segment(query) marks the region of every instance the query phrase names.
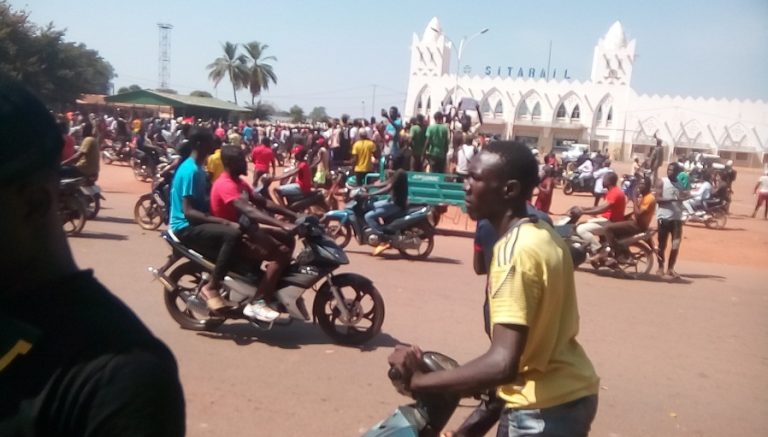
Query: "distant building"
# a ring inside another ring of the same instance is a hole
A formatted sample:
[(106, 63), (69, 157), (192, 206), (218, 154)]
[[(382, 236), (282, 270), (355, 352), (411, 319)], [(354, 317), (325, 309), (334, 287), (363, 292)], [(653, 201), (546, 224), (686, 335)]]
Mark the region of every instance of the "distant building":
[(639, 95), (630, 86), (635, 59), (635, 40), (627, 41), (622, 25), (616, 21), (595, 46), (590, 80), (582, 82), (563, 77), (563, 72), (546, 72), (540, 69), (512, 67), (486, 67), (482, 74), (464, 75), (457, 77), (450, 68), (452, 45), (443, 35), (437, 18), (433, 18), (420, 36), (413, 34), (408, 88), (404, 113), (407, 118), (418, 113), (430, 116), (444, 105), (469, 97), (478, 100), (484, 123), (480, 132), (500, 135), (504, 138), (521, 140), (545, 152), (575, 142), (590, 144), (592, 150), (608, 148), (612, 156), (623, 159), (648, 152), (655, 143), (654, 134), (663, 140), (668, 157), (695, 152), (718, 154), (725, 159), (733, 159), (737, 165), (752, 166), (768, 163), (768, 103), (761, 101), (693, 98), (676, 96)]

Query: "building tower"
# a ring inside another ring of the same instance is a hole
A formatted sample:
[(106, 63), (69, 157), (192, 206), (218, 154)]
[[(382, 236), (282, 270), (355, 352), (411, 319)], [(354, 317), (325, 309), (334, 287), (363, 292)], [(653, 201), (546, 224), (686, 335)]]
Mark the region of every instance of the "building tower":
[(449, 73), (452, 46), (450, 42), (447, 42), (439, 23), (437, 17), (433, 17), (425, 29), (421, 39), (414, 33), (411, 48), (411, 55), (410, 74), (420, 76), (441, 76)]
[(604, 37), (599, 40), (594, 50), (591, 78), (592, 83), (618, 85), (629, 85), (631, 80), (632, 71), (635, 58), (635, 46), (636, 40), (627, 42), (623, 27), (619, 21), (616, 21), (610, 28)]
[(165, 23), (159, 23), (157, 24), (159, 31), (159, 48), (158, 69), (159, 89), (166, 89), (169, 87), (170, 71), (170, 33), (173, 27), (171, 24)]

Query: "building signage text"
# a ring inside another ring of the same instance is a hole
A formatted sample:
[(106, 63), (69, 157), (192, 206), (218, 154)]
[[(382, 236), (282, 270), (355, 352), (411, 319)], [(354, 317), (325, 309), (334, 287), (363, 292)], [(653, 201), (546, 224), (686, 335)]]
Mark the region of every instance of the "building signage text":
[(571, 79), (567, 68), (561, 69), (556, 68), (551, 70), (549, 76), (545, 68), (528, 67), (498, 66), (485, 66), (484, 71), (487, 76), (496, 75), (494, 76), (514, 77), (523, 78), (521, 77), (551, 79)]

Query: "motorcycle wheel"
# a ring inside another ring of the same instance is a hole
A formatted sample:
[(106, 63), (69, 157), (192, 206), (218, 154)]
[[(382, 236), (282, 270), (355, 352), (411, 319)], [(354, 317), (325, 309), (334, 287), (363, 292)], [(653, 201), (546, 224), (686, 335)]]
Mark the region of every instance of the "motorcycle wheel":
[(384, 301), (380, 293), (368, 279), (360, 275), (348, 273), (338, 275), (333, 277), (333, 283), (339, 290), (344, 299), (344, 304), (350, 313), (351, 320), (349, 324), (345, 324), (340, 320), (341, 314), (336, 305), (336, 299), (331, 291), (329, 282), (325, 282), (318, 291), (315, 297), (313, 305), (313, 316), (324, 333), (340, 344), (351, 345), (361, 345), (380, 333), (385, 315)]
[(563, 191), (565, 195), (572, 195), (574, 191), (574, 189), (573, 185), (570, 181), (566, 181), (563, 187)]
[(61, 219), (64, 232), (68, 235), (77, 235), (83, 230), (87, 217), (86, 207), (81, 199), (75, 196), (71, 196), (63, 199), (59, 210), (59, 214)]
[(712, 211), (711, 216), (705, 223), (706, 227), (712, 229), (723, 229), (727, 222), (727, 215), (725, 211), (720, 209)]
[(89, 221), (95, 218), (100, 210), (100, 199), (98, 195), (90, 196), (86, 199), (87, 203), (87, 211), (86, 216)]
[(434, 246), (434, 229), (431, 229), (431, 226), (423, 225), (418, 225), (403, 231), (403, 238), (412, 238), (417, 237), (421, 239), (421, 245), (416, 249), (397, 249), (404, 258), (412, 260), (422, 260), (427, 258), (433, 250)]
[(103, 162), (108, 165), (111, 164), (112, 164), (113, 160), (110, 158), (109, 157), (105, 151), (102, 151), (101, 155), (102, 159)]
[(142, 229), (149, 230), (157, 230), (163, 222), (162, 212), (160, 211), (152, 193), (147, 193), (140, 197), (134, 207), (134, 218), (136, 222)]
[(637, 242), (627, 248), (628, 254), (622, 255), (617, 258), (621, 269), (628, 277), (635, 279), (643, 275), (649, 274), (653, 266), (653, 262), (654, 254), (652, 249), (645, 243), (641, 242)]
[(352, 234), (352, 230), (350, 224), (341, 224), (341, 222), (337, 220), (332, 220), (327, 223), (326, 228), (326, 233), (339, 247), (343, 248), (347, 247), (351, 240)]
[(188, 261), (174, 268), (168, 276), (170, 283), (174, 285), (174, 289), (170, 292), (164, 289), (163, 294), (166, 308), (172, 317), (182, 328), (197, 331), (205, 331), (212, 330), (220, 326), (226, 319), (214, 317), (201, 318), (200, 315), (194, 312), (188, 308), (186, 302), (198, 292), (202, 282), (202, 277), (203, 271), (202, 267), (192, 261)]

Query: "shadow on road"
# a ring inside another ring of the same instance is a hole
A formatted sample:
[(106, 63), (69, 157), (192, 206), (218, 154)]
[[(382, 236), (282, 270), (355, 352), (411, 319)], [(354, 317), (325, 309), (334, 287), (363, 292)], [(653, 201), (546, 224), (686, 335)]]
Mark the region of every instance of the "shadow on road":
[(136, 223), (134, 219), (130, 218), (116, 217), (105, 217), (98, 216), (92, 220), (98, 221), (115, 223), (124, 224), (134, 224)]
[(683, 277), (688, 277), (692, 278), (697, 277), (694, 275), (681, 275), (681, 277), (677, 279), (667, 277), (663, 277), (653, 274), (640, 274), (634, 277), (630, 277), (620, 272), (613, 270), (609, 270), (603, 269), (595, 271), (594, 269), (582, 268), (578, 268), (577, 271), (592, 273), (602, 277), (606, 277), (623, 280), (654, 282), (659, 283), (682, 284), (690, 284), (694, 282)]
[(254, 327), (251, 323), (241, 322), (223, 324), (216, 332), (201, 332), (197, 334), (211, 339), (229, 340), (240, 346), (246, 346), (256, 342), (285, 349), (298, 349), (306, 345), (326, 345), (358, 349), (364, 352), (373, 351), (381, 347), (393, 347), (402, 342), (386, 333), (381, 333), (364, 345), (356, 346), (347, 346), (337, 344), (316, 325), (306, 322), (296, 321), (288, 326), (276, 326), (271, 330), (267, 331)]
[(699, 279), (714, 279), (722, 281), (723, 280), (728, 279), (725, 277), (717, 275), (701, 274), (681, 274), (680, 276), (684, 278)]
[(70, 238), (98, 239), (118, 241), (124, 241), (128, 239), (125, 235), (101, 232), (82, 232), (81, 234), (75, 235), (70, 236)]

